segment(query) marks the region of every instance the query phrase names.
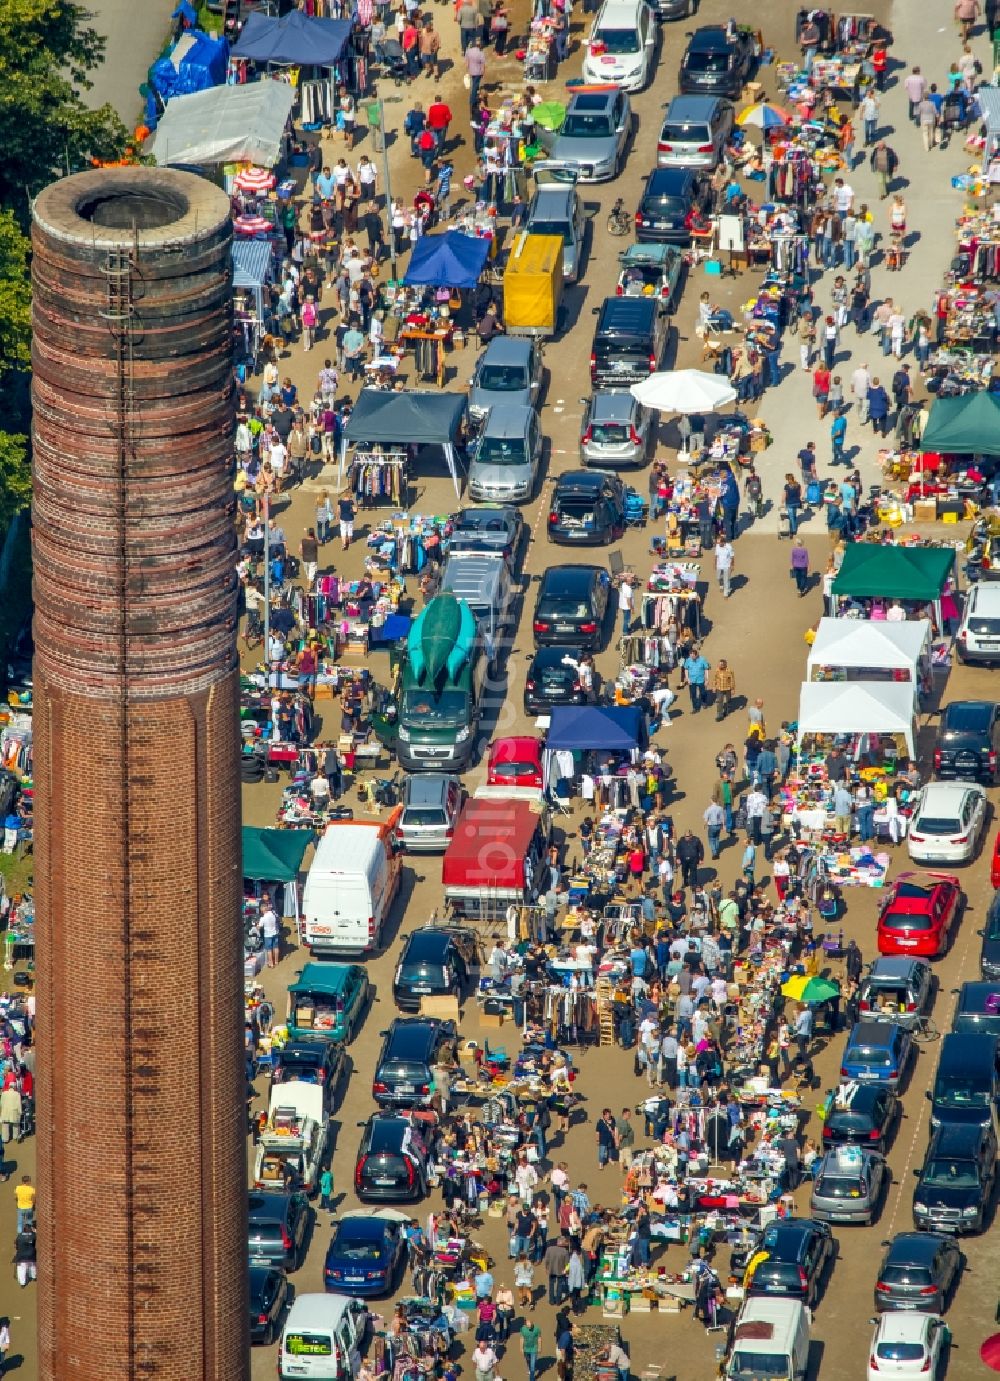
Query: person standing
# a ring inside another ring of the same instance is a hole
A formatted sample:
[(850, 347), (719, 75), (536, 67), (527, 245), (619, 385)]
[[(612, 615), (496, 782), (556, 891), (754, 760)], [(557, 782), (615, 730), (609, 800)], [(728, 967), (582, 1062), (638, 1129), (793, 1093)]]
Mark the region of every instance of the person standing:
[(631, 623), (631, 617), (634, 604), (634, 586), (632, 582), (632, 577), (626, 572), (620, 579), (618, 594), (618, 608), (621, 615), (622, 631), (623, 636), (629, 634)]
[[(535, 1381), (540, 1345), (541, 1330), (539, 1324), (526, 1320), (519, 1331), (522, 1355), (526, 1364), (528, 1375), (528, 1381)], [(525, 1307), (522, 1290), (521, 1307)], [(529, 1307), (534, 1308), (533, 1301)]]
[(956, 0), (954, 15), (959, 27), (963, 42), (968, 42), (974, 27), (981, 13), (980, 6), (978, 0)]
[(723, 828), (725, 824), (725, 813), (721, 805), (711, 801), (704, 812), (703, 817), (705, 824), (711, 860), (718, 860), (721, 849), (721, 837)]
[(569, 1260), (569, 1254), (565, 1237), (560, 1237), (549, 1245), (544, 1254), (543, 1263), (548, 1279), (549, 1304), (557, 1308), (566, 1298), (566, 1283), (565, 1276)]
[(909, 103), (909, 118), (912, 124), (918, 124), (917, 110), (927, 88), (926, 79), (922, 76), (920, 65), (915, 65), (903, 82), (904, 89)]
[(270, 902), (265, 899), (265, 906), (260, 915), (260, 926), (266, 958), (267, 967), (277, 967), (279, 961), (280, 941), (280, 924), (276, 913)]
[(620, 1161), (623, 1171), (627, 1172), (632, 1164), (635, 1142), (635, 1128), (631, 1121), (631, 1113), (629, 1108), (624, 1107), (617, 1124), (617, 1141)]
[(472, 1361), (475, 1372), (475, 1381), (494, 1381), (494, 1373), (498, 1360), (497, 1355), (487, 1340), (482, 1340), (477, 1345), (472, 1354)]
[(695, 645), (682, 665), (684, 674), (688, 686), (693, 714), (697, 713), (705, 702), (706, 677), (711, 665)]
[(357, 506), (353, 496), (349, 493), (344, 493), (338, 500), (338, 509), (339, 531), (343, 549), (348, 551), (352, 539), (354, 522), (357, 511)]
[(712, 675), (710, 688), (714, 695), (717, 721), (723, 720), (728, 712), (732, 696), (736, 690), (734, 674), (726, 659), (720, 659)]
[(486, 70), (486, 60), (477, 36), (465, 50), (465, 62), (466, 72), (470, 79), (469, 90), (469, 104), (470, 112), (475, 112), (478, 108), (479, 89)]
[(731, 543), (726, 536), (720, 535), (717, 540), (714, 550), (714, 557), (717, 580), (724, 597), (728, 599), (731, 593), (731, 580), (735, 559), (735, 550)]
[(464, 57), (470, 45), (477, 40), (481, 25), (481, 16), (474, 0), (463, 0), (457, 11), (457, 20), (459, 25), (461, 54)]
[(925, 151), (929, 151), (934, 148), (937, 142), (938, 118), (938, 111), (929, 91), (921, 100), (918, 106), (918, 121)]
[(790, 568), (800, 596), (803, 597), (808, 591), (809, 554), (802, 538), (796, 538), (790, 555)]
[(21, 1140), (20, 1132), (22, 1113), (22, 1097), (16, 1083), (12, 1079), (0, 1093), (0, 1134), (3, 1144)]
[(681, 837), (676, 846), (676, 858), (681, 867), (682, 879), (682, 886), (693, 890), (697, 888), (698, 870), (704, 858), (704, 847), (700, 839), (695, 836), (689, 828)]
[(864, 134), (864, 145), (867, 147), (874, 143), (876, 137), (880, 103), (878, 97), (873, 89), (869, 88), (859, 104), (859, 113), (863, 122)]
[(832, 455), (831, 464), (835, 466), (848, 463), (845, 458), (844, 449), (846, 437), (847, 425), (846, 417), (842, 412), (835, 415), (831, 424), (831, 439)]
[(877, 377), (872, 379), (872, 384), (868, 391), (868, 414), (876, 434), (885, 436), (888, 432), (889, 396)]
[(880, 189), (880, 199), (884, 200), (888, 195), (890, 183), (898, 167), (898, 157), (895, 151), (884, 140), (880, 140), (873, 149), (869, 160), (871, 169), (877, 176)]
[(29, 1175), (22, 1175), (21, 1182), (15, 1187), (15, 1201), (17, 1217), (17, 1232), (21, 1232), (33, 1222), (36, 1203), (36, 1191)]

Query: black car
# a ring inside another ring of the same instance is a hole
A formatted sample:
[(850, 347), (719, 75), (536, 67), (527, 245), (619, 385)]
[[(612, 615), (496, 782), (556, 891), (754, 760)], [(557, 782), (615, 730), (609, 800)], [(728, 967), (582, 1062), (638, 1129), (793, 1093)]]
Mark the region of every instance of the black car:
[(494, 554), (503, 556), (511, 568), (517, 563), (524, 535), (524, 522), (520, 511), (512, 505), (483, 505), (473, 508), (461, 509), (452, 519), (453, 528), (448, 548), (449, 554), (466, 553)]
[(981, 964), (984, 976), (980, 981), (967, 981), (958, 989), (952, 989), (952, 994), (958, 998), (952, 1013), (951, 1031), (955, 1033), (974, 1034), (989, 1034), (1000, 1038), (1000, 1005), (997, 1001), (997, 983), (985, 966), (987, 962), (991, 964), (1000, 964), (992, 943), (987, 937), (995, 926), (994, 915), (995, 902), (991, 905), (986, 928), (984, 926)]
[(811, 1308), (818, 1295), (823, 1273), (836, 1257), (836, 1244), (828, 1224), (808, 1218), (787, 1218), (770, 1223), (761, 1235), (760, 1249), (769, 1255), (755, 1269), (748, 1288), (750, 1296), (767, 1295), (800, 1299)]
[(998, 754), (1000, 750), (1000, 705), (987, 701), (955, 701), (946, 706), (942, 713), (934, 750), (934, 773), (940, 779), (978, 780), (994, 785), (1000, 778)]
[(364, 1129), (357, 1155), (354, 1180), (356, 1193), (361, 1201), (378, 1200), (397, 1202), (419, 1200), (427, 1193), (428, 1157), (419, 1130), (404, 1113), (379, 1112), (360, 1125)]
[(584, 544), (610, 542), (621, 537), (625, 529), (625, 489), (619, 477), (609, 472), (589, 469), (565, 472), (558, 480), (553, 494), (547, 525), (548, 540), (558, 544)]
[(305, 1194), (253, 1190), (249, 1196), (248, 1229), (249, 1256), (251, 1263), (264, 1263), (295, 1271), (304, 1259), (310, 1216), (309, 1206)]
[(549, 567), (542, 575), (532, 621), (532, 630), (536, 647), (556, 645), (577, 645), (593, 652), (599, 651), (603, 641), (603, 629), (609, 601), (610, 576), (603, 567), (579, 565)]
[(601, 306), (592, 309), (598, 319), (592, 344), (590, 363), (591, 382), (595, 388), (623, 389), (646, 378), (660, 367), (668, 337), (669, 319), (660, 309), (654, 297), (607, 297)]
[(913, 1200), (914, 1224), (919, 1229), (958, 1234), (982, 1232), (994, 1187), (996, 1172), (997, 1138), (991, 1125), (979, 1126), (972, 1124), (944, 1123), (933, 1130), (923, 1166), (914, 1172), (919, 1177)]
[(393, 997), (398, 1009), (418, 1012), (423, 997), (453, 994), (459, 1000), (468, 981), (476, 955), (477, 941), (472, 932), (458, 927), (428, 926), (416, 930), (407, 937), (393, 980)]
[(270, 1086), (291, 1081), (298, 1081), (324, 1085), (324, 1103), (328, 1114), (333, 1108), (349, 1071), (349, 1061), (343, 1044), (318, 1037), (293, 1039), (274, 1051)]
[(882, 1242), (887, 1250), (880, 1267), (874, 1292), (875, 1309), (880, 1313), (898, 1309), (914, 1310), (939, 1315), (944, 1313), (949, 1295), (957, 1283), (964, 1263), (964, 1258), (954, 1238), (945, 1234), (910, 1232), (897, 1234), (891, 1241)]
[(691, 211), (703, 213), (710, 207), (711, 193), (707, 180), (692, 169), (676, 167), (655, 168), (648, 176), (635, 216), (636, 239), (640, 243), (663, 242), (686, 245), (691, 242), (691, 230), (687, 217)]
[(979, 964), (981, 979), (986, 980), (995, 980), (1000, 978), (1000, 890), (995, 894), (988, 911), (985, 924), (978, 932), (982, 939)]
[(428, 1106), (433, 1080), (432, 1066), (437, 1063), (453, 1064), (457, 1062), (457, 1028), (455, 1022), (426, 1017), (396, 1018), (388, 1030), (380, 1033), (384, 1038), (373, 1081), (373, 1097), (378, 1106), (405, 1107)]
[(828, 1096), (822, 1134), (824, 1150), (840, 1144), (860, 1144), (885, 1155), (897, 1129), (902, 1114), (900, 1098), (886, 1084), (845, 1084)]
[(570, 646), (539, 647), (527, 670), (523, 700), (526, 714), (544, 714), (554, 705), (581, 704), (586, 703), (586, 694), (579, 679), (578, 666), (584, 654), (583, 648)]
[(273, 1343), (280, 1332), (284, 1312), (290, 1301), (289, 1285), (284, 1271), (280, 1268), (252, 1262), (249, 1268), (249, 1313), (251, 1342), (269, 1345)]
[(703, 94), (723, 96), (735, 99), (740, 97), (744, 85), (751, 75), (755, 61), (755, 40), (750, 32), (738, 29), (731, 39), (722, 26), (707, 26), (697, 30), (691, 37), (681, 60), (679, 72), (679, 90), (681, 94)]

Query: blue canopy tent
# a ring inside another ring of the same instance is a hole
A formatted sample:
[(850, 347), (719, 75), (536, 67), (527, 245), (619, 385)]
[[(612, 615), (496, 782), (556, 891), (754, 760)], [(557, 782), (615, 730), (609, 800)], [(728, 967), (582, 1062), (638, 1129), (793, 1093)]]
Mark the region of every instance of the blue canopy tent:
[(165, 104), (174, 96), (206, 90), (222, 84), (225, 80), (229, 55), (229, 45), (225, 38), (213, 39), (199, 29), (190, 29), (181, 35), (169, 54), (156, 62), (150, 70), (150, 82)]
[(490, 252), (490, 240), (466, 235), (456, 231), (447, 231), (443, 233), (423, 236), (415, 243), (404, 279), (404, 284), (461, 289), (475, 288)]
[(298, 9), (279, 19), (270, 19), (257, 12), (251, 13), (233, 50), (233, 56), (258, 62), (282, 65), (309, 65), (329, 67), (340, 61), (348, 42), (352, 27), (351, 21), (308, 17)]
[(641, 709), (634, 706), (567, 705), (553, 707), (545, 744), (547, 750), (567, 750), (628, 751), (645, 745), (646, 737)]

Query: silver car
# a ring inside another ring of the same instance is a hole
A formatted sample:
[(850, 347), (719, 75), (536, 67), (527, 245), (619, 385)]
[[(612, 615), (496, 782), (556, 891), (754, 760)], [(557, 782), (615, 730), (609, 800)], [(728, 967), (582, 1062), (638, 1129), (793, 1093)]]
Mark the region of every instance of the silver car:
[(576, 187), (576, 173), (570, 174), (570, 184), (556, 180), (546, 183), (540, 181), (545, 175), (544, 170), (538, 178), (539, 183), (529, 205), (524, 227), (528, 234), (560, 237), (563, 242), (563, 282), (574, 283), (580, 276), (587, 223)]
[(920, 1024), (929, 1010), (933, 995), (933, 982), (930, 964), (925, 959), (900, 955), (890, 955), (877, 958), (860, 981), (857, 996), (860, 1019), (890, 1021), (913, 1031)]
[(571, 96), (563, 123), (554, 136), (542, 131), (540, 137), (547, 148), (549, 162), (534, 165), (536, 171), (557, 165), (576, 170), (579, 182), (600, 182), (614, 179), (620, 170), (632, 125), (632, 111), (628, 95), (618, 88), (610, 87), (605, 89), (584, 91)]
[(501, 503), (516, 502), (529, 499), (534, 489), (540, 466), (542, 453), (542, 436), (538, 416), (533, 408), (504, 403), (492, 406), (483, 421), (482, 428), (472, 445), (468, 477), (468, 493), (474, 500)]
[(500, 335), (490, 341), (477, 362), (475, 372), (470, 382), (469, 407), (485, 409), (499, 402), (535, 407), (542, 387), (543, 369), (541, 347), (537, 341)]
[(891, 1175), (884, 1157), (862, 1146), (843, 1145), (830, 1150), (816, 1163), (810, 1202), (810, 1215), (820, 1221), (871, 1224), (878, 1214), (883, 1194), (891, 1180)]
[(731, 102), (716, 96), (685, 95), (675, 97), (671, 102), (659, 136), (657, 148), (657, 165), (712, 169), (722, 160), (727, 142), (733, 131), (735, 112)]
[(646, 465), (655, 434), (654, 413), (640, 404), (629, 392), (600, 390), (584, 401), (585, 409), (581, 425), (580, 452), (581, 463), (586, 466), (609, 467)]
[(462, 786), (458, 778), (449, 774), (428, 773), (405, 777), (402, 799), (402, 813), (398, 828), (398, 836), (406, 852), (444, 853), (452, 836), (463, 798)]

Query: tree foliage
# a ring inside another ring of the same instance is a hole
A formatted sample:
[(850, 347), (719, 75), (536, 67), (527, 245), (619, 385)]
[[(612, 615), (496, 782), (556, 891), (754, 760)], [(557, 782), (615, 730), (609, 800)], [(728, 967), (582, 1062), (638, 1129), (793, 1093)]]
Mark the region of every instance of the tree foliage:
[(29, 501), (31, 486), (30, 465), (27, 443), (26, 388), (14, 386), (19, 382), (17, 376), (26, 369), (30, 358), (30, 284), (28, 274), (29, 243), (11, 212), (0, 212), (0, 386), (6, 399), (6, 406), (0, 422), (0, 528), (4, 527), (11, 516)]
[(73, 0), (0, 0), (0, 206), (15, 211), (26, 229), (31, 197), (54, 178), (88, 165), (92, 159), (113, 160), (123, 155), (129, 133), (110, 105), (92, 111), (84, 104), (83, 93), (92, 85), (88, 76), (103, 60), (105, 40), (90, 23), (91, 13)]

